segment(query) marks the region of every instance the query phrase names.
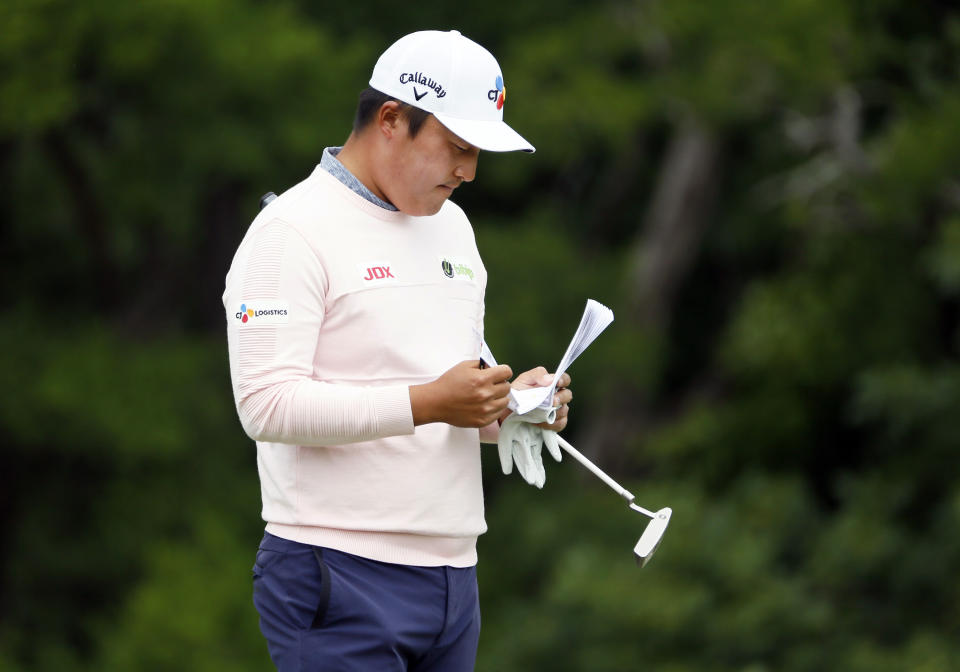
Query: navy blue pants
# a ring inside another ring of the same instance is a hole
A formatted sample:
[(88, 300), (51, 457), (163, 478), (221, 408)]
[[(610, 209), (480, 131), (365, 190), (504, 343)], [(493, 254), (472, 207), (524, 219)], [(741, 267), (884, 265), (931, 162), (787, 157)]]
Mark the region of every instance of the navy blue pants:
[(473, 671), (481, 624), (475, 567), (466, 568), (409, 566), (379, 562), (335, 550), (290, 541), (265, 533), (257, 554), (253, 572), (254, 603), (260, 615), (260, 627), (266, 639), (271, 658), (280, 672), (345, 672), (349, 671), (444, 672)]

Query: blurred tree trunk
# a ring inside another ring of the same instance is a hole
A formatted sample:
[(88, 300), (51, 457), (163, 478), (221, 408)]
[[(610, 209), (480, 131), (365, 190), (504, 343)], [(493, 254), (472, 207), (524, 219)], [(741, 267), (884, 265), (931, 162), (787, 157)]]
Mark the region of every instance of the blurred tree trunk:
[(101, 309), (109, 309), (117, 303), (117, 273), (110, 253), (104, 213), (98, 198), (98, 191), (91, 182), (84, 167), (70, 144), (68, 130), (50, 130), (43, 138), (43, 145), (71, 198), (76, 224), (92, 263), (93, 292), (96, 306)]
[(676, 294), (694, 261), (707, 226), (715, 195), (717, 180), (717, 151), (715, 138), (702, 126), (688, 119), (678, 127), (666, 152), (659, 180), (643, 225), (633, 245), (629, 273), (630, 321), (642, 328), (662, 333), (667, 328)]
[(198, 219), (203, 224), (196, 236), (197, 242), (190, 248), (179, 252), (158, 227), (146, 225), (141, 228), (141, 244), (146, 254), (144, 263), (155, 270), (149, 280), (141, 283), (126, 305), (120, 321), (127, 333), (148, 334), (155, 329), (155, 316), (167, 305), (177, 302), (179, 297), (192, 295), (197, 300), (182, 308), (178, 316), (180, 326), (211, 331), (222, 327), (223, 317), (220, 307), (224, 278), (229, 264), (215, 263), (211, 260), (229, 260), (241, 241), (246, 229), (249, 207), (244, 208), (244, 199), (249, 193), (249, 188), (239, 180), (232, 180), (219, 185), (211, 184), (203, 192)]
[[(709, 222), (719, 180), (719, 156), (717, 140), (712, 131), (692, 119), (686, 119), (676, 126), (663, 158), (658, 181), (640, 229), (632, 245), (628, 275), (629, 313), (623, 317), (633, 327), (651, 334), (658, 339), (666, 336), (678, 291), (693, 265)], [(622, 449), (625, 443), (649, 426), (649, 399), (644, 398), (644, 393), (629, 381), (620, 381), (613, 386), (612, 403), (585, 425), (577, 438), (582, 450), (608, 467), (622, 466), (627, 457)]]

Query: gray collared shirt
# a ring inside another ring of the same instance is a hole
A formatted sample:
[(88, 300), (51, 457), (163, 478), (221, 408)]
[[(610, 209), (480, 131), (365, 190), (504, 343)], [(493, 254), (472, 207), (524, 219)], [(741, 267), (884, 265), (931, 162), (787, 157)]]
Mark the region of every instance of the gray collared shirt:
[(339, 147), (328, 147), (324, 149), (320, 162), (320, 166), (350, 189), (372, 203), (387, 210), (394, 211), (399, 210), (390, 203), (383, 200), (378, 197), (352, 174), (336, 157), (343, 148)]

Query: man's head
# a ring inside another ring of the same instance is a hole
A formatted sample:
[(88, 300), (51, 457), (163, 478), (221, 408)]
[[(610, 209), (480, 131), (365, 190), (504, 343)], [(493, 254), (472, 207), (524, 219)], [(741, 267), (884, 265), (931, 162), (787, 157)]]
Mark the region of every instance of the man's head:
[(532, 146), (502, 121), (505, 88), (498, 64), (487, 50), (456, 32), (424, 31), (405, 36), (389, 47), (376, 63), (369, 88), (360, 94), (351, 137), (340, 156), (345, 165), (377, 195), (392, 203), (403, 212), (417, 216), (435, 214), (460, 183), (474, 179), (480, 148), (495, 151), (534, 151)]

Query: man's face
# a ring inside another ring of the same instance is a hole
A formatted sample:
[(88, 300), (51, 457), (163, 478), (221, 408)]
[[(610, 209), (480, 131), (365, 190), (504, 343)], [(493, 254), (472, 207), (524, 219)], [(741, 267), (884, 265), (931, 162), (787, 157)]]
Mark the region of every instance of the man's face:
[(433, 215), (439, 211), (445, 201), (462, 182), (472, 181), (476, 174), (479, 149), (464, 141), (445, 127), (432, 114), (426, 120), (415, 137), (411, 139), (405, 118), (400, 120), (398, 129), (391, 139), (389, 158), (381, 168), (379, 184), (390, 202), (405, 214), (417, 216)]

